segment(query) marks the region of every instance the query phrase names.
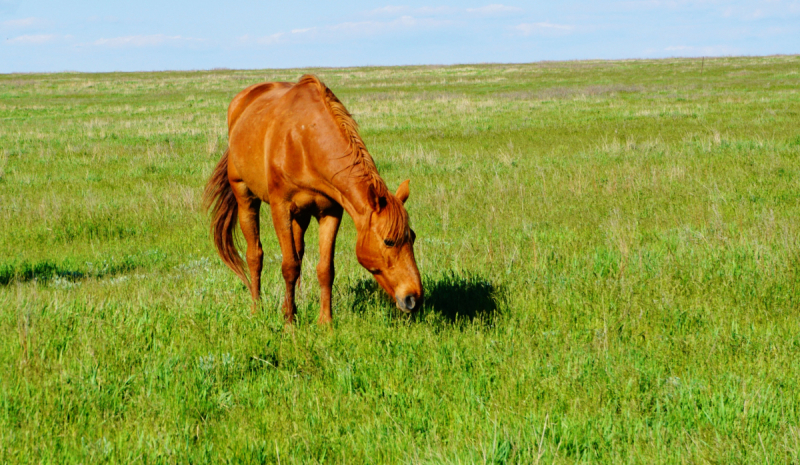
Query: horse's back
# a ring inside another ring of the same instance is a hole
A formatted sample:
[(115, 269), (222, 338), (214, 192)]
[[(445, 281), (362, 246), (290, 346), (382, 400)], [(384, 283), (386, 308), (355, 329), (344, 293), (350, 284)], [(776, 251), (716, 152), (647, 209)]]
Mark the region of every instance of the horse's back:
[(266, 82), (250, 86), (238, 93), (230, 103), (227, 116), (229, 131), (231, 131), (244, 112), (253, 102), (262, 97), (268, 100), (274, 100), (280, 97), (294, 85), (288, 82)]
[(263, 152), (264, 134), (270, 121), (263, 119), (264, 109), (271, 106), (293, 87), (293, 83), (283, 82), (266, 82), (250, 86), (238, 93), (231, 102), (228, 109), (229, 149), (229, 179), (233, 181), (242, 180), (252, 192), (266, 201), (267, 187), (266, 180), (262, 173), (267, 172)]
[(296, 83), (263, 83), (248, 87), (236, 96), (229, 107), (229, 172), (231, 181), (242, 180), (251, 192), (268, 203), (278, 199), (284, 202), (294, 198), (296, 204), (325, 204), (317, 198), (321, 180), (331, 175), (319, 171), (323, 164), (317, 158), (327, 153), (333, 145), (346, 146), (346, 141), (326, 106), (326, 88), (316, 77), (308, 75), (303, 77)]

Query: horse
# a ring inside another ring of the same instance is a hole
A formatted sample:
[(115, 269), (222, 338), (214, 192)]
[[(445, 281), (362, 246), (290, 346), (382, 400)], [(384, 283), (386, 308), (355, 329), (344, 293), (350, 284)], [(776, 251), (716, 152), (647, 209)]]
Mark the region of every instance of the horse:
[[(252, 85), (235, 96), (228, 108), (227, 117), (229, 139), (228, 147), (212, 172), (203, 194), (203, 208), (211, 214), (211, 232), (215, 246), (224, 263), (238, 276), (249, 290), (255, 315), (260, 301), (260, 284), (263, 256), (259, 225), (261, 202), (269, 203), (274, 230), (279, 240), (282, 257), (281, 268), (286, 287), (283, 311), (287, 324), (292, 324), (296, 315), (295, 288), (300, 275), (304, 250), (304, 236), (312, 216), (318, 220), (320, 259), (316, 270), (321, 289), (320, 325), (332, 322), (331, 293), (334, 277), (334, 254), (336, 238), (344, 210), (352, 217), (357, 231), (356, 255), (359, 263), (370, 272), (403, 313), (415, 311), (423, 304), (423, 289), (413, 250), (416, 235), (409, 225), (409, 217), (404, 205), (409, 196), (409, 179), (402, 182), (394, 195), (389, 191), (359, 133), (357, 123), (332, 91), (314, 75), (303, 75), (297, 83), (269, 82)], [(246, 259), (249, 277), (233, 236), (237, 220), (246, 241)]]

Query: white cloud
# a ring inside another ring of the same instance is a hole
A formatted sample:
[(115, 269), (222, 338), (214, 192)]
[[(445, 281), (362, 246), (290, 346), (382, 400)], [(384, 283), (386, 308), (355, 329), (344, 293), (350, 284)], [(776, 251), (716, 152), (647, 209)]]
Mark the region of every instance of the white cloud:
[(428, 29), (440, 27), (452, 24), (447, 20), (438, 20), (427, 18), (418, 18), (406, 15), (391, 21), (373, 21), (351, 22), (340, 23), (323, 29), (332, 32), (347, 32), (359, 35), (372, 35), (387, 32), (393, 32), (402, 30), (421, 29)]
[(800, 14), (800, 3), (796, 0), (761, 0), (745, 2), (729, 2), (718, 0), (632, 0), (616, 2), (615, 6), (624, 10), (634, 11), (643, 10), (664, 9), (691, 15), (692, 11), (700, 13), (710, 11), (725, 18), (737, 19), (747, 21), (754, 21), (771, 18), (783, 18), (787, 15)]
[(513, 29), (525, 36), (536, 34), (543, 35), (562, 35), (570, 33), (575, 29), (574, 26), (568, 25), (555, 24), (547, 22), (539, 22), (535, 23), (523, 23), (513, 27)]
[(34, 34), (32, 35), (24, 35), (15, 37), (7, 40), (7, 43), (11, 44), (32, 45), (37, 45), (46, 43), (61, 39), (68, 39), (73, 36), (60, 36), (52, 34)]
[(333, 39), (338, 39), (344, 37), (367, 37), (396, 32), (426, 30), (444, 27), (454, 23), (449, 20), (442, 20), (431, 18), (422, 18), (406, 15), (395, 19), (384, 21), (373, 20), (345, 22), (327, 26), (291, 29), (289, 33), (282, 32), (260, 37), (255, 37), (248, 35), (241, 36), (238, 40), (241, 45), (270, 45), (278, 43), (289, 43), (295, 41), (315, 41)]
[(281, 32), (265, 36), (255, 37), (248, 35), (241, 36), (238, 40), (240, 44), (272, 45), (278, 43), (288, 43), (294, 41), (325, 40), (329, 38), (354, 37), (366, 37), (395, 32), (427, 30), (443, 27), (453, 24), (452, 21), (429, 18), (421, 18), (405, 15), (389, 21), (379, 21), (371, 20), (365, 21), (345, 22), (322, 27), (313, 27), (292, 29), (289, 33)]
[(523, 11), (521, 8), (499, 4), (491, 4), (486, 6), (478, 8), (468, 8), (466, 11), (470, 13), (474, 13), (484, 15), (493, 15), (509, 13), (514, 13)]
[(767, 19), (789, 19), (786, 17), (795, 16), (800, 12), (800, 2), (763, 1), (756, 4), (735, 5), (725, 8), (721, 13), (723, 17), (737, 19), (747, 21), (755, 21)]
[(179, 36), (169, 36), (162, 34), (155, 34), (153, 35), (141, 35), (121, 37), (111, 38), (101, 38), (92, 43), (92, 45), (118, 48), (121, 47), (149, 47), (167, 44), (177, 44), (193, 42), (201, 42), (203, 39), (190, 38)]
[(29, 18), (10, 20), (5, 21), (1, 23), (4, 27), (20, 28), (24, 28), (43, 25), (47, 22), (42, 19), (33, 17), (29, 17)]

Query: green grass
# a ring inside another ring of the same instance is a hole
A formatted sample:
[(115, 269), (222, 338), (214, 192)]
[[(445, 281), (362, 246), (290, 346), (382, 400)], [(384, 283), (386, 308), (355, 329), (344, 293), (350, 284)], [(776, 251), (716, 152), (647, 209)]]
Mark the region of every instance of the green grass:
[(242, 88), (262, 80), (295, 80), (308, 70), (219, 71), (179, 73), (0, 75), (0, 463), (310, 463), (575, 463), (800, 463), (800, 56), (691, 60), (558, 62), (512, 65), (314, 69), (356, 116), (364, 138), (390, 188), (411, 177), (409, 211), (417, 237), (416, 255), (428, 296), (425, 311), (411, 318), (399, 314), (356, 261), (353, 222), (345, 220), (337, 249), (333, 328), (317, 327), (316, 228), (310, 228), (295, 330), (285, 331), (279, 307), (283, 291), (278, 243), (264, 221), (264, 312), (251, 318), (247, 291), (216, 256), (199, 203), (203, 185), (226, 145), (225, 113), (228, 102)]

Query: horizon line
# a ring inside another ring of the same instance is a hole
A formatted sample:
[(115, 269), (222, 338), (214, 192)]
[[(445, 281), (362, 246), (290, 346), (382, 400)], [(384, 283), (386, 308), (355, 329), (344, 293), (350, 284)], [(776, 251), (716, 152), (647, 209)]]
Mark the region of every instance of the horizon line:
[(544, 63), (606, 62), (660, 61), (673, 60), (706, 60), (740, 58), (765, 58), (788, 57), (799, 57), (800, 53), (786, 54), (780, 54), (752, 55), (735, 55), (677, 56), (653, 58), (613, 58), (609, 59), (591, 58), (585, 58), (554, 60), (545, 60), (518, 62), (470, 62), (446, 64), (429, 63), (425, 64), (417, 64), (330, 66), (318, 65), (283, 67), (251, 68), (238, 68), (218, 67), (208, 68), (145, 70), (127, 71), (116, 70), (112, 71), (84, 71), (74, 70), (52, 71), (22, 71), (0, 72), (0, 76), (25, 75), (85, 74), (125, 74), (148, 73), (195, 73), (221, 71), (257, 71), (280, 70), (284, 71), (295, 70), (338, 69), (383, 68), (422, 67), (492, 66), (515, 65), (526, 65)]

